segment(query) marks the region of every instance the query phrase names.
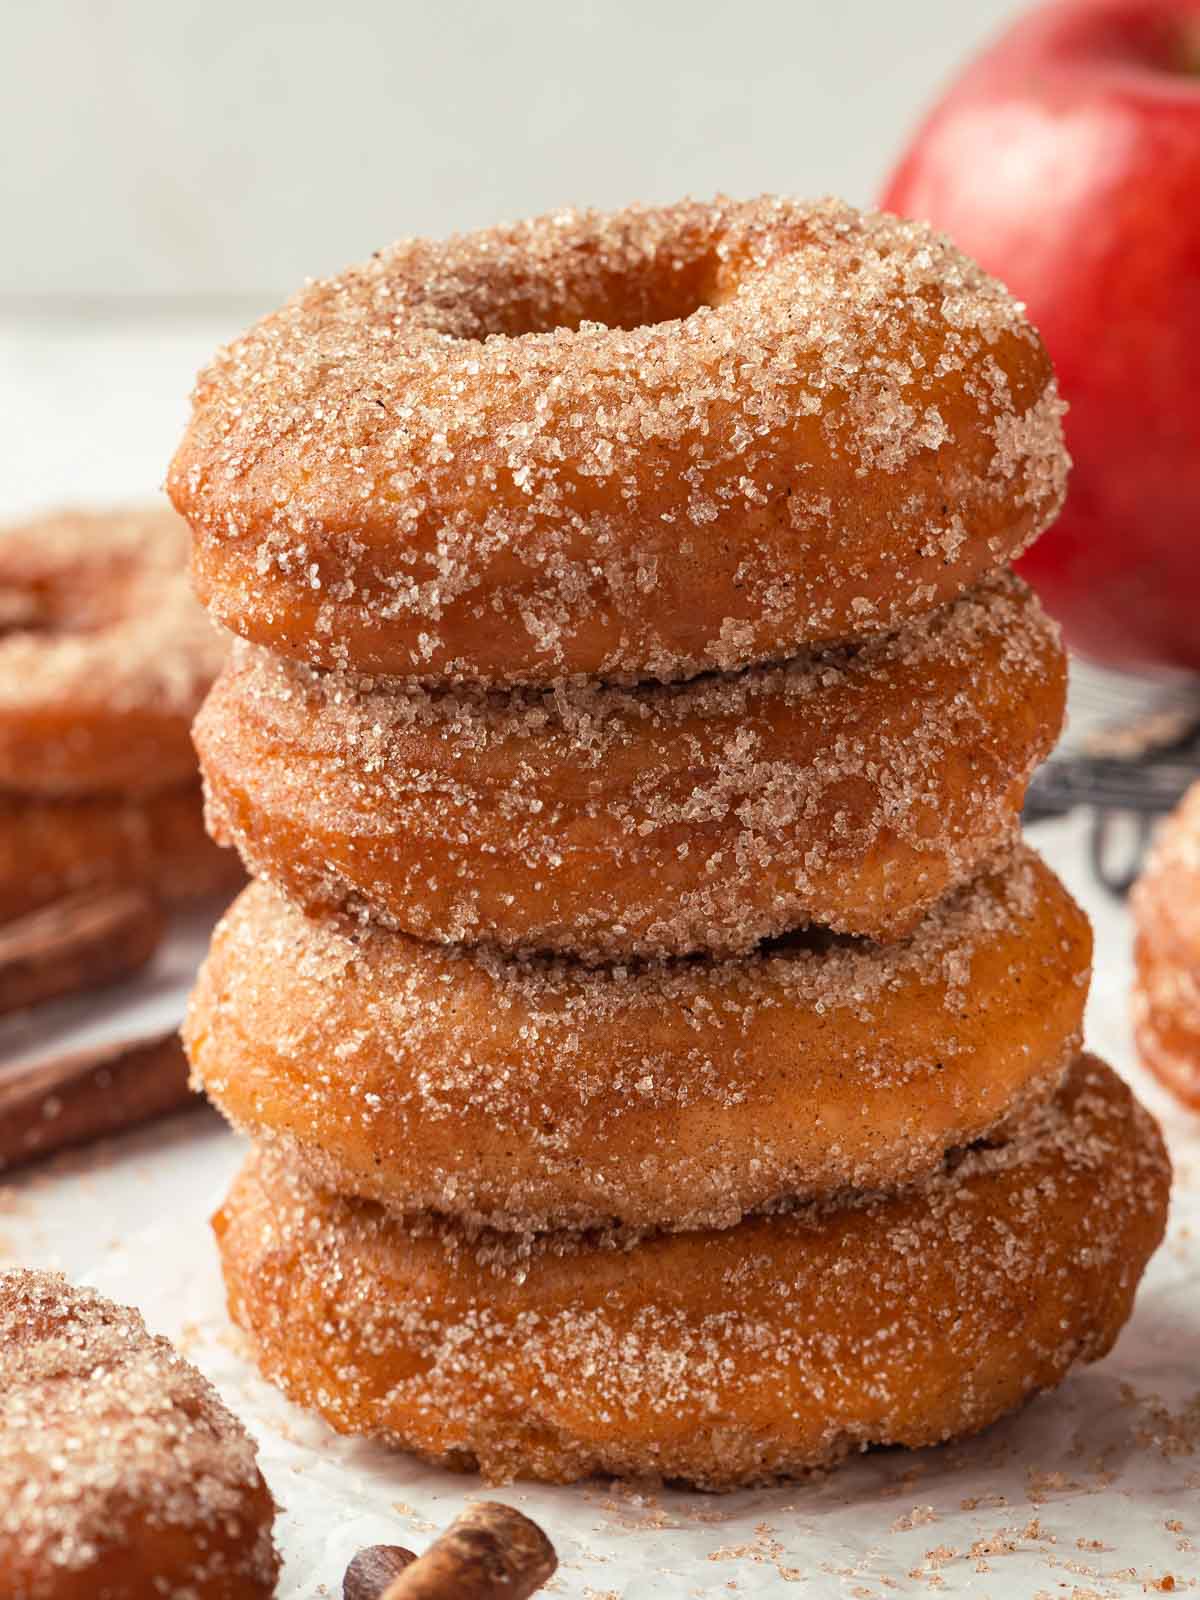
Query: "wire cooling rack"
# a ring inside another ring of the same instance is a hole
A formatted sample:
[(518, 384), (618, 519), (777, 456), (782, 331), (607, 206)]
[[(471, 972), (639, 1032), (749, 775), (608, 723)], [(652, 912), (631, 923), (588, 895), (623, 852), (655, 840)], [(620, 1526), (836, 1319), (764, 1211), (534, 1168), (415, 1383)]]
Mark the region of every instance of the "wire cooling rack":
[(1033, 777), (1026, 800), (1025, 817), (1027, 824), (1086, 808), (1092, 812), (1090, 847), (1092, 868), (1101, 883), (1116, 896), (1127, 893), (1139, 872), (1157, 820), (1175, 808), (1189, 787), (1200, 779), (1200, 680), (1189, 678), (1162, 683), (1106, 672), (1078, 663), (1073, 666), (1068, 732), (1057, 754)]

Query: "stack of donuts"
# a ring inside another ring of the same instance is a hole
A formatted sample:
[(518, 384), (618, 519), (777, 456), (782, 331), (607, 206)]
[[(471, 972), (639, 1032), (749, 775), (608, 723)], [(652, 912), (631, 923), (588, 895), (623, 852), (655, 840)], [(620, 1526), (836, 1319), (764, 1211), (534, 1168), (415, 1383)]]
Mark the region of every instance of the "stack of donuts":
[(15, 918), (78, 890), (112, 886), (142, 886), (167, 902), (233, 889), (241, 875), (206, 835), (190, 724), (225, 655), (225, 643), (196, 603), (187, 580), (187, 529), (167, 507), (106, 512), (59, 512), (0, 530), (0, 921)]
[(407, 240), (303, 292), (224, 351), (203, 375), (168, 487), (194, 532), (193, 575), (212, 614), (242, 638), (197, 722), (212, 827), (257, 877), (218, 928), (185, 1031), (197, 1080), (256, 1145), (216, 1220), (231, 1308), (268, 1376), (332, 1423), (495, 1478), (649, 1474), (718, 1489), (797, 1473), (873, 1443), (923, 1444), (971, 1432), (1112, 1345), (1164, 1223), (1169, 1168), (1155, 1127), (1109, 1068), (1079, 1052), (1091, 950), (1087, 920), (1017, 832), (1025, 785), (1062, 723), (1065, 668), (1057, 632), (1007, 565), (1056, 515), (1067, 473), (1053, 376), (1039, 340), (1005, 291), (928, 229), (836, 204), (768, 199), (547, 217), (438, 244)]

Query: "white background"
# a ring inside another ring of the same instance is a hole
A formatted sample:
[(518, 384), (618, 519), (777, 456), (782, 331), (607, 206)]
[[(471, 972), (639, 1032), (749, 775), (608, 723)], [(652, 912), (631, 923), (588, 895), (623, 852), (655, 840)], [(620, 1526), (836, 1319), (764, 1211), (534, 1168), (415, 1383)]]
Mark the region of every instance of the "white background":
[(574, 203), (607, 206), (725, 192), (839, 193), (869, 203), (925, 107), (965, 58), (1015, 13), (1006, 0), (743, 0), (737, 5), (701, 0), (508, 0), (508, 4), (402, 0), (170, 0), (0, 0), (0, 520), (68, 500), (139, 500), (156, 492), (186, 418), (192, 377), (216, 347), (311, 276), (340, 268), (403, 233), (435, 235)]
[(391, 0), (40, 0), (0, 0), (0, 298), (246, 295), (269, 303), (308, 275), (334, 270), (403, 233), (441, 233), (572, 204), (610, 206), (724, 192), (840, 193), (859, 204), (872, 198), (919, 112), (958, 65), (1018, 9), (1006, 0), (566, 0)]

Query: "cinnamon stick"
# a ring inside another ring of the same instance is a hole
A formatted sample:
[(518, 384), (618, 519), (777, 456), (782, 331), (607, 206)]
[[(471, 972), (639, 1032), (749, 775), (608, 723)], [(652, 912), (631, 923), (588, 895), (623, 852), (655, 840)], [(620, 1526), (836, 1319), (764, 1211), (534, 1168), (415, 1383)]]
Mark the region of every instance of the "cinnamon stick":
[(58, 1056), (13, 1069), (0, 1069), (0, 1172), (66, 1148), (85, 1144), (201, 1100), (188, 1089), (188, 1064), (177, 1031)]
[(155, 901), (140, 889), (108, 888), (80, 892), (0, 925), (0, 1015), (73, 993), (120, 980), (146, 964), (156, 949), (163, 932), (163, 916)]
[(381, 1590), (355, 1589), (352, 1596), (344, 1590), (345, 1600), (526, 1600), (545, 1584), (557, 1569), (557, 1558), (552, 1545), (537, 1524), (512, 1507), (496, 1502), (473, 1502), (428, 1549)]

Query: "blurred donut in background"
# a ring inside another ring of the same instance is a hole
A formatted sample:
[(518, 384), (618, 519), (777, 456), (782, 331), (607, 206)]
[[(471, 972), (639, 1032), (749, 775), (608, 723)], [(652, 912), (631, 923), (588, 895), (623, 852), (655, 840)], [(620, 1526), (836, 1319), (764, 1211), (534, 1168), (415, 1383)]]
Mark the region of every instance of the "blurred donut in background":
[(0, 918), (12, 918), (77, 890), (102, 886), (141, 886), (169, 902), (232, 888), (241, 877), (233, 862), (204, 835), (198, 767), (190, 736), (191, 721), (224, 660), (225, 643), (191, 595), (187, 572), (188, 537), (183, 523), (165, 506), (117, 511), (60, 511), (0, 530)]

